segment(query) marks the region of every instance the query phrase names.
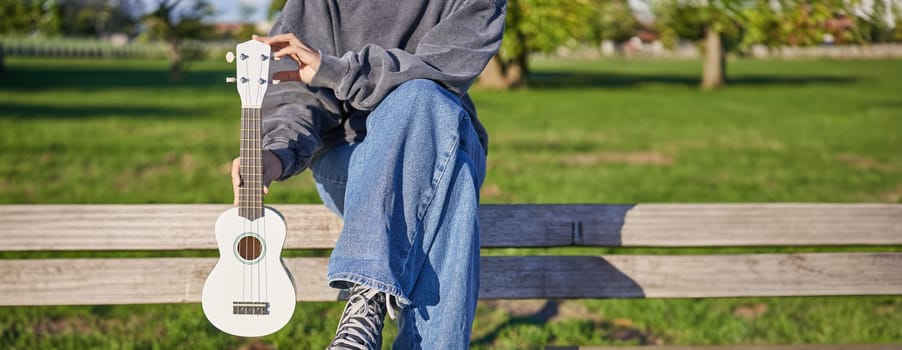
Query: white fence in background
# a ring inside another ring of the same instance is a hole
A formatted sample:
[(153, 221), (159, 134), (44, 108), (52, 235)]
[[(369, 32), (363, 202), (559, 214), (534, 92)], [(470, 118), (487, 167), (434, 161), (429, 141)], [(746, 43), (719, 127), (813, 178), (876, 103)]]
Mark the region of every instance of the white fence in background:
[[(8, 37), (0, 36), (0, 63), (3, 57), (51, 57), (74, 58), (129, 59), (157, 59), (166, 57), (167, 49), (164, 43), (115, 42), (110, 40), (61, 38), (54, 39), (30, 37)], [(607, 57), (689, 59), (700, 59), (700, 52), (696, 46), (691, 43), (685, 42), (672, 49), (666, 48), (658, 42), (646, 43), (635, 40), (620, 44), (605, 42), (596, 46), (585, 45), (563, 46), (551, 54), (537, 54), (536, 57), (559, 58), (595, 59)], [(811, 58), (856, 59), (902, 58), (902, 43), (855, 45), (829, 45), (809, 47), (786, 47), (768, 48), (764, 46), (756, 46), (744, 53), (743, 57), (762, 59), (804, 59)], [(235, 42), (211, 42), (187, 41), (183, 44), (193, 57), (219, 57), (234, 46)]]
[[(133, 42), (117, 43), (108, 40), (59, 38), (53, 39), (33, 37), (0, 37), (0, 55), (8, 57), (49, 57), (74, 58), (125, 59), (157, 59), (167, 57), (167, 46), (163, 43), (137, 43)], [(218, 56), (230, 48), (233, 48), (235, 43), (204, 43), (196, 41), (186, 41), (183, 45), (188, 50), (202, 57)]]
[[(697, 46), (689, 42), (684, 42), (672, 49), (665, 48), (660, 42), (654, 42), (648, 43), (634, 40), (623, 43), (615, 43), (607, 41), (598, 46), (581, 45), (560, 47), (554, 53), (535, 55), (538, 57), (555, 58), (596, 59), (607, 57), (645, 58), (682, 59), (701, 59), (701, 52)], [(889, 43), (885, 44), (853, 45), (827, 45), (808, 47), (779, 47), (771, 48), (761, 45), (755, 46), (746, 52), (742, 53), (741, 57), (760, 59), (813, 59), (817, 58), (840, 59), (889, 59), (902, 58), (902, 43)]]

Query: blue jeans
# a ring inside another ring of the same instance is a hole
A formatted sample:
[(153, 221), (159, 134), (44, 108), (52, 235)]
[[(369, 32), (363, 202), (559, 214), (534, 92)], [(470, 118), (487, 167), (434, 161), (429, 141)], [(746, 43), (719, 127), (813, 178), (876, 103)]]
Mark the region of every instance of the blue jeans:
[(477, 298), (479, 279), (479, 251), (478, 212), (479, 190), (485, 175), (485, 151), (468, 116), (455, 95), (430, 80), (413, 80), (399, 86), (367, 117), (367, 135), (362, 142), (336, 147), (314, 160), (312, 167), (318, 190), (326, 206), (343, 217), (344, 226), (330, 258), (328, 278), (333, 287), (346, 288), (353, 284), (359, 284), (394, 295), (409, 304), (400, 313), (399, 335), (394, 344), (395, 349), (464, 349), (468, 347)]

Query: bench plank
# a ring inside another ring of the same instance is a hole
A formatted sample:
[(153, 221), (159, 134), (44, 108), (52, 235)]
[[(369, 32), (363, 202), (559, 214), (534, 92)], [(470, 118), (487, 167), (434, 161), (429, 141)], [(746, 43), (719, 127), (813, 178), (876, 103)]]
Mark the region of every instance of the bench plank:
[(902, 253), (813, 253), (809, 254), (757, 254), (673, 256), (661, 255), (616, 255), (599, 257), (585, 256), (571, 256), (561, 257), (547, 256), (525, 257), (521, 259), (495, 257), (484, 258), (482, 293), (490, 298), (530, 298), (543, 299), (566, 298), (681, 298), (771, 296), (866, 295), (895, 295), (902, 289)]
[[(846, 245), (902, 245), (902, 204), (638, 204), (634, 205), (482, 205), (480, 215), (483, 247), (614, 246), (632, 247), (641, 246), (664, 247), (721, 246)], [(161, 250), (216, 249), (213, 228), (216, 219), (227, 205), (0, 205), (0, 237), (4, 238), (0, 251), (113, 250)], [(320, 205), (275, 205), (285, 217), (290, 232), (286, 244), (286, 249), (329, 249), (333, 247), (341, 228), (341, 220)]]
[[(482, 257), (480, 298), (487, 299), (616, 298), (727, 297), (752, 296), (867, 295), (898, 294), (902, 287), (902, 253), (808, 253), (804, 254), (762, 254), (663, 256), (653, 255)], [(198, 302), (204, 281), (217, 258), (164, 258), (112, 259), (0, 259), (0, 305), (117, 304)], [(291, 258), (285, 260), (296, 281), (299, 301), (332, 301), (340, 299), (338, 291), (325, 285), (327, 258)]]

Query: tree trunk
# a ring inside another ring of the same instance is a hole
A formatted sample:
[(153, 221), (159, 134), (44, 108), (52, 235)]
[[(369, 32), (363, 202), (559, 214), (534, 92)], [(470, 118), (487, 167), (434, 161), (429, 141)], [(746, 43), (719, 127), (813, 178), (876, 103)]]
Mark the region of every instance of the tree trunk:
[(489, 62), (479, 77), (478, 83), (480, 87), (496, 90), (506, 90), (515, 87), (525, 85), (525, 71), (522, 58), (514, 61), (505, 63), (496, 54)]
[(178, 42), (170, 42), (168, 46), (168, 55), (170, 59), (169, 74), (170, 81), (177, 81), (181, 80), (182, 76), (183, 66), (183, 57)]
[(505, 68), (500, 59), (496, 56), (493, 56), (485, 68), (479, 76), (478, 81), (479, 86), (494, 90), (507, 90), (510, 86), (505, 73)]
[(704, 60), (703, 73), (701, 85), (702, 89), (713, 89), (721, 87), (725, 84), (725, 73), (726, 57), (720, 32), (710, 26), (706, 29), (706, 34), (704, 48)]

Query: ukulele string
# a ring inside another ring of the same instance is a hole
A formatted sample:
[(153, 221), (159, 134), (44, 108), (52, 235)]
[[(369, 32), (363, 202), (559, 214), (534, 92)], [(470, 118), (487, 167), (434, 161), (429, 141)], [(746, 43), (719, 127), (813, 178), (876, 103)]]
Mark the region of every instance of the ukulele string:
[[(242, 108), (242, 148), (246, 152), (248, 144), (247, 125), (247, 113), (245, 108)], [(248, 201), (248, 186), (242, 186), (242, 195), (243, 199), (241, 204), (244, 214), (242, 217), (247, 218), (251, 217), (247, 207)], [(247, 301), (247, 264), (242, 262), (242, 272), (243, 276), (242, 281), (242, 300)], [(242, 237), (243, 242), (242, 242), (244, 254), (246, 255), (248, 251), (248, 240), (243, 238)], [(244, 221), (244, 229), (242, 235), (247, 235), (245, 234), (251, 230), (250, 224), (246, 221)], [(245, 159), (245, 168), (248, 165), (249, 159)], [(246, 170), (244, 176), (248, 176), (247, 171)]]
[(254, 247), (253, 222), (254, 215), (253, 208), (253, 191), (255, 187), (254, 178), (254, 170), (252, 150), (251, 116), (247, 108), (242, 108), (243, 112), (244, 146), (245, 153), (244, 155), (246, 167), (245, 170), (245, 176), (248, 186), (245, 187), (245, 193), (246, 199), (245, 204), (246, 218), (243, 243), (244, 249), (244, 262), (243, 267), (246, 277), (243, 288), (247, 291), (247, 295), (243, 301), (251, 301), (254, 297), (253, 285), (254, 271), (251, 265)]
[[(259, 186), (255, 193), (254, 209), (256, 213), (259, 213), (259, 217), (256, 223), (255, 232), (259, 240), (260, 238), (260, 224), (264, 221), (262, 209), (258, 207), (262, 202), (262, 172), (259, 126), (259, 108), (255, 108), (250, 111), (254, 117), (252, 120), (252, 132), (254, 136), (253, 143), (254, 171), (255, 180)], [(255, 248), (254, 256), (256, 259), (255, 267), (257, 271), (257, 302), (261, 296), (261, 283), (260, 278), (261, 276), (259, 262), (259, 256), (262, 252), (264, 242), (260, 240), (260, 243), (254, 246)], [(260, 251), (257, 251), (258, 247)]]
[[(263, 219), (261, 223), (263, 225), (261, 235), (262, 241), (260, 246), (262, 251), (261, 254), (266, 252), (265, 247), (266, 239), (265, 216), (265, 211), (263, 207), (262, 176), (262, 144), (261, 140), (262, 112), (262, 108), (257, 108), (252, 111), (256, 115), (254, 127), (257, 142), (255, 154), (258, 158), (258, 162), (261, 187), (259, 192), (260, 200), (254, 203), (260, 205), (259, 211)], [(263, 96), (265, 91), (265, 84), (268, 84), (269, 73), (268, 64), (260, 64), (257, 77), (265, 77), (268, 79), (261, 79), (262, 88), (257, 90), (261, 95), (258, 100), (262, 103)], [(266, 286), (266, 294), (265, 299), (261, 290), (258, 294), (264, 301), (268, 300), (268, 283), (267, 276), (263, 276), (263, 281), (259, 284), (261, 287)], [(267, 272), (267, 259), (263, 255), (263, 267), (262, 265), (263, 273)], [(260, 58), (264, 61), (271, 58), (264, 55)], [(261, 275), (258, 268), (258, 279)], [(266, 70), (264, 73), (264, 66)]]
[[(267, 301), (268, 289), (268, 282), (266, 273), (267, 271), (267, 260), (265, 256), (262, 256), (262, 271), (261, 275), (263, 280), (261, 287), (264, 288), (260, 296), (262, 301)], [(261, 246), (261, 254), (266, 254), (265, 243), (267, 242), (266, 237), (266, 230), (265, 211), (263, 207), (263, 194), (261, 191), (261, 198), (260, 205), (261, 214), (264, 219), (261, 223), (262, 227), (261, 232), (263, 243)], [(260, 129), (262, 123), (261, 116), (261, 109), (256, 109), (257, 121), (258, 121), (256, 125), (258, 134), (262, 132)], [(260, 145), (261, 148), (258, 153), (260, 155), (261, 177), (261, 185), (262, 183), (262, 141)], [(264, 296), (264, 290), (266, 294)]]

